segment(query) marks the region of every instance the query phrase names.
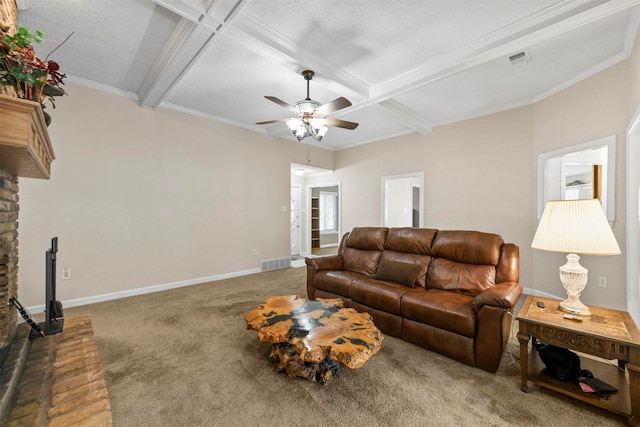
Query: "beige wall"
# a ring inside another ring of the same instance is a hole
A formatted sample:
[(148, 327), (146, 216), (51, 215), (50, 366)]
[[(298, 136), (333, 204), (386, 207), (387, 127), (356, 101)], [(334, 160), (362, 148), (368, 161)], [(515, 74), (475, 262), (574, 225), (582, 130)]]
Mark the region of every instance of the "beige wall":
[[(75, 85), (68, 85), (70, 96), (60, 100), (50, 130), (57, 157), (51, 181), (21, 179), (20, 296), (28, 306), (43, 303), (44, 251), (53, 235), (60, 236), (59, 268), (70, 265), (73, 279), (59, 282), (59, 299), (68, 300), (144, 287), (245, 272), (259, 267), (259, 260), (286, 257), (289, 252), (289, 213), (280, 209), (289, 205), (290, 166), (293, 162), (336, 169), (323, 180), (342, 183), (342, 230), (381, 223), (381, 176), (425, 172), (424, 226), (445, 229), (471, 229), (497, 233), (521, 247), (521, 282), (528, 289), (562, 297), (557, 269), (564, 261), (563, 255), (531, 251), (530, 245), (536, 226), (536, 167), (538, 154), (609, 135), (617, 135), (616, 212), (615, 233), (622, 249), (625, 243), (625, 129), (640, 96), (637, 73), (639, 61), (635, 50), (633, 57), (536, 104), (436, 128), (431, 134), (414, 134), (335, 152), (283, 140), (269, 139), (262, 134), (163, 109), (150, 111), (139, 108), (134, 101)], [(584, 302), (625, 309), (625, 256), (583, 258), (583, 264), (590, 269), (590, 283), (584, 295)], [(609, 289), (593, 285), (599, 276), (608, 276)], [(253, 248), (259, 249), (259, 257), (250, 255)], [(312, 179), (313, 186), (323, 181)]]
[[(336, 163), (336, 174), (343, 182), (343, 196), (344, 230), (357, 226), (381, 224), (381, 176), (424, 171), (425, 175), (425, 226), (443, 229), (473, 229), (501, 234), (505, 240), (519, 245), (521, 254), (521, 282), (528, 290), (562, 298), (565, 294), (558, 280), (558, 267), (566, 262), (564, 255), (534, 251), (529, 247), (536, 227), (537, 156), (542, 153), (610, 135), (617, 135), (616, 206), (616, 219), (614, 230), (622, 249), (625, 243), (625, 130), (631, 115), (630, 85), (637, 93), (638, 80), (630, 70), (638, 68), (634, 57), (533, 105), (436, 128), (431, 134), (421, 135), (414, 134), (338, 152)], [(626, 309), (625, 256), (601, 257), (583, 257), (583, 263), (590, 271), (589, 285), (583, 295), (584, 302)], [(609, 287), (605, 289), (597, 287), (598, 276), (607, 276)]]
[[(132, 100), (69, 83), (66, 87), (69, 96), (58, 100), (56, 109), (50, 111), (53, 121), (49, 129), (56, 156), (52, 166), (52, 180), (20, 179), (19, 264), (19, 293), (21, 301), (28, 306), (44, 304), (44, 254), (53, 236), (59, 236), (58, 279), (63, 265), (71, 268), (71, 280), (58, 280), (58, 299), (65, 301), (127, 290), (253, 270), (260, 267), (260, 260), (288, 257), (289, 248), (290, 162), (306, 163), (308, 157), (312, 166), (334, 168), (334, 152), (280, 139), (269, 139), (263, 134), (165, 109), (152, 111), (141, 108)], [(251, 255), (254, 248), (258, 249), (258, 256)]]
[[(342, 180), (343, 230), (349, 230), (356, 226), (379, 226), (381, 222), (381, 180), (383, 176), (420, 172), (425, 174), (424, 215), (425, 227), (444, 229), (461, 229), (478, 230), (500, 234), (505, 240), (520, 245), (523, 259), (530, 259), (530, 241), (534, 231), (530, 218), (535, 198), (531, 194), (531, 184), (534, 179), (531, 156), (532, 115), (533, 107), (523, 107), (500, 113), (437, 128), (430, 134), (412, 134), (377, 143), (356, 147), (338, 152), (335, 177)], [(532, 280), (531, 263), (524, 262), (521, 267), (521, 280), (525, 286), (530, 286)]]
[[(616, 135), (616, 163), (615, 220), (613, 229), (620, 247), (624, 250), (626, 239), (625, 215), (626, 173), (625, 159), (626, 147), (626, 128), (632, 115), (629, 109), (630, 61), (624, 61), (557, 94), (535, 104), (534, 157), (542, 153), (593, 140), (610, 135)], [(604, 257), (586, 256), (581, 257), (581, 264), (589, 270), (589, 281), (582, 298), (585, 303), (622, 309), (626, 309), (626, 289), (625, 258), (624, 255)], [(532, 262), (534, 273), (534, 289), (563, 296), (565, 291), (557, 289), (557, 267), (565, 263), (566, 259), (564, 255), (539, 251), (534, 251)], [(608, 288), (601, 288), (597, 285), (599, 276), (608, 277)], [(535, 189), (535, 182), (531, 187)], [(535, 221), (535, 215), (531, 221)]]

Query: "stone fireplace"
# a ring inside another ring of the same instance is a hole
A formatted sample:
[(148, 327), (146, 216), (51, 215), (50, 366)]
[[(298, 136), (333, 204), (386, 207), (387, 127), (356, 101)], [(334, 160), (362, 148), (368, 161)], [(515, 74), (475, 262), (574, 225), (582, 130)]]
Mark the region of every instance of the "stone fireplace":
[(18, 213), (19, 209), (18, 186), (18, 178), (5, 170), (0, 168), (0, 351), (7, 346), (15, 332), (17, 326), (18, 314), (15, 307), (9, 305), (10, 298), (17, 297), (18, 282), (17, 278), (18, 266)]

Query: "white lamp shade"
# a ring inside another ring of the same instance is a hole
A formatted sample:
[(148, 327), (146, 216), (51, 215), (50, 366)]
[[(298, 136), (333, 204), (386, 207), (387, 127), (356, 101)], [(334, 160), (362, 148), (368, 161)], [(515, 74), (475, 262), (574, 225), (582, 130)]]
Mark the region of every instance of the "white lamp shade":
[(303, 124), (302, 120), (296, 119), (291, 119), (286, 121), (286, 124), (292, 132), (298, 131), (296, 130), (303, 125)]
[(532, 248), (549, 251), (590, 255), (616, 255), (621, 253), (617, 242), (598, 199), (586, 199), (582, 200), (564, 200), (550, 201), (546, 205), (531, 246)]
[(326, 119), (322, 118), (313, 118), (309, 120), (309, 123), (315, 133), (318, 134), (319, 132), (324, 126)]

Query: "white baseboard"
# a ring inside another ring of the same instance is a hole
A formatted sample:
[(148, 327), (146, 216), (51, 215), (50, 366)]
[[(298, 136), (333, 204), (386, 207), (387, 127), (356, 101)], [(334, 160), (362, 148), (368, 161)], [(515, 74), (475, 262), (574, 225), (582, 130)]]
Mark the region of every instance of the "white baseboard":
[(523, 290), (523, 294), (530, 295), (538, 296), (546, 298), (562, 300), (564, 300), (566, 297), (555, 295), (529, 288), (525, 287)]
[[(261, 272), (259, 268), (211, 276), (170, 283), (151, 286), (123, 291), (62, 301), (63, 307), (75, 307), (129, 297), (168, 290), (183, 287), (222, 280), (230, 278), (259, 273)], [(533, 289), (525, 287), (523, 291), (524, 294), (562, 300), (565, 297), (562, 297)], [(27, 310), (32, 313), (38, 313), (43, 312), (45, 308), (44, 304), (40, 305), (27, 307)]]
[[(253, 274), (260, 273), (260, 268), (247, 270), (217, 275), (157, 285), (100, 295), (61, 301), (64, 308), (80, 306), (102, 302), (123, 298), (140, 295), (194, 285)], [(44, 311), (46, 305), (42, 304), (37, 306), (27, 307), (27, 310), (33, 313), (39, 313)]]

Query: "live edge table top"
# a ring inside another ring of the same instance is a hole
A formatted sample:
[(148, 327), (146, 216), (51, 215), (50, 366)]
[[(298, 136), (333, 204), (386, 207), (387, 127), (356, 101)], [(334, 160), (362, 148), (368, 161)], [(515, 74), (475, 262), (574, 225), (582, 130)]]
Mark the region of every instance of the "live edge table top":
[[(536, 324), (542, 327), (548, 326), (553, 327), (561, 326), (564, 330), (596, 337), (606, 337), (608, 340), (631, 346), (640, 347), (640, 332), (628, 312), (593, 306), (589, 306), (593, 315), (584, 317), (582, 321), (571, 320), (563, 318), (566, 313), (558, 308), (559, 301), (553, 299), (529, 296), (518, 313), (516, 319), (525, 321), (530, 324)], [(541, 308), (536, 305), (539, 300), (545, 304), (545, 308)]]
[(339, 299), (318, 299), (311, 302), (297, 295), (273, 296), (245, 315), (247, 329), (258, 331), (258, 340), (277, 344), (287, 344), (294, 347), (297, 354), (304, 362), (319, 363), (328, 357), (352, 369), (360, 368), (374, 355), (379, 351), (384, 336), (374, 324), (370, 315), (351, 308), (343, 308), (343, 302)]

